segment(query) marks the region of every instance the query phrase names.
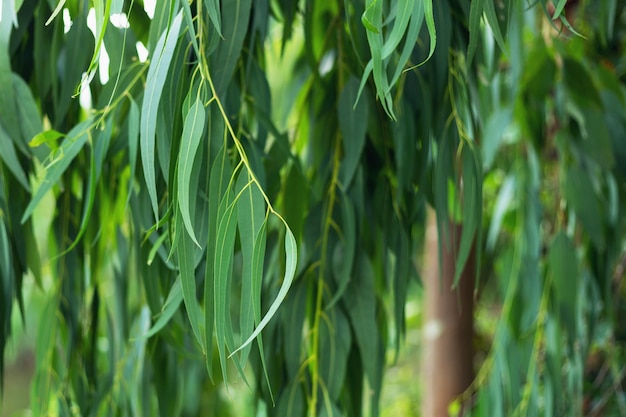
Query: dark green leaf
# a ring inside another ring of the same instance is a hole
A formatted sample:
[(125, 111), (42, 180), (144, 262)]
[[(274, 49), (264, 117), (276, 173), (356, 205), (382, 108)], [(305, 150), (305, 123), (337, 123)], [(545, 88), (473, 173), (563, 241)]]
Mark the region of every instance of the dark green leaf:
[(23, 224), (30, 216), (35, 208), (44, 196), (55, 184), (81, 150), (89, 138), (93, 120), (89, 119), (77, 125), (67, 134), (58, 151), (51, 153), (44, 168), (45, 174), (41, 184), (33, 196), (25, 211), (21, 221)]
[(159, 332), (172, 318), (178, 309), (183, 300), (182, 285), (181, 275), (179, 275), (172, 286), (167, 298), (164, 303), (157, 321), (143, 335), (143, 337), (148, 338), (153, 336)]
[(572, 166), (568, 171), (565, 180), (565, 195), (569, 204), (571, 205), (586, 232), (597, 247), (601, 249), (605, 247), (604, 221), (599, 200), (588, 173), (577, 167)]
[[(252, 0), (232, 0), (222, 4), (222, 19), (221, 26), (223, 29), (223, 41), (220, 42), (218, 49), (215, 54), (215, 59), (211, 68), (214, 85), (219, 98), (222, 99), (232, 78), (235, 67), (240, 55), (245, 37), (247, 28), (250, 18)], [(209, 5), (213, 2), (209, 1)]]
[(343, 140), (344, 157), (341, 169), (341, 183), (346, 190), (348, 188), (360, 159), (366, 138), (367, 125), (366, 121), (368, 117), (368, 102), (364, 99), (356, 101), (358, 92), (358, 80), (351, 76), (340, 95), (337, 109), (338, 109), (339, 126), (342, 134)]
[(27, 190), (31, 190), (28, 179), (19, 161), (19, 159), (13, 143), (8, 135), (0, 124), (0, 149), (2, 150), (0, 153), (0, 159), (8, 168), (21, 185)]
[(576, 333), (576, 326), (578, 307), (578, 292), (580, 276), (578, 270), (578, 265), (575, 246), (569, 237), (561, 231), (554, 239), (550, 247), (549, 258), (549, 267), (552, 275), (553, 283), (553, 292), (558, 310), (562, 320), (567, 329), (567, 333), (573, 338)]

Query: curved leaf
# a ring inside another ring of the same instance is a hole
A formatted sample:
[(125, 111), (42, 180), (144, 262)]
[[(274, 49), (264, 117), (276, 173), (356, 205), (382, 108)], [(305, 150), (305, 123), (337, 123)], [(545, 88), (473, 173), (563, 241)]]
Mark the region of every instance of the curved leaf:
[[(196, 238), (193, 225), (191, 219), (189, 204), (190, 204), (190, 191), (191, 175), (195, 157), (202, 138), (205, 122), (205, 109), (199, 97), (189, 110), (185, 118), (180, 147), (178, 166), (178, 202), (184, 225), (193, 242), (199, 247), (201, 247)], [(192, 201), (195, 202), (195, 196)]]
[(285, 274), (280, 288), (275, 300), (273, 302), (265, 315), (254, 331), (243, 344), (230, 355), (231, 356), (249, 344), (260, 334), (263, 329), (274, 316), (286, 296), (294, 277), (297, 263), (297, 245), (293, 234), (289, 228), (286, 226), (285, 245), (285, 254), (286, 258), (285, 265)]
[(162, 34), (156, 45), (154, 55), (151, 59), (146, 82), (146, 86), (142, 104), (140, 132), (141, 157), (146, 184), (151, 201), (155, 219), (159, 221), (155, 166), (155, 138), (157, 123), (158, 108), (168, 71), (175, 48), (182, 20), (182, 12), (179, 12), (173, 21), (171, 27)]

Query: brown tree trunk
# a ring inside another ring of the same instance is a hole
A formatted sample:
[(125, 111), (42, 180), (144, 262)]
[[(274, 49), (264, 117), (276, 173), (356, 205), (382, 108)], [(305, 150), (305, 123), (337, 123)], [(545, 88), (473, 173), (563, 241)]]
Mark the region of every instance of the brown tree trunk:
[(475, 253), (471, 252), (461, 277), (460, 284), (456, 289), (452, 290), (457, 248), (462, 229), (459, 224), (449, 223), (450, 239), (450, 246), (442, 245), (442, 270), (439, 269), (437, 226), (434, 211), (429, 211), (428, 225), (426, 241), (423, 276), (425, 303), (425, 311), (423, 327), (422, 376), (421, 416), (426, 417), (447, 417), (449, 404), (470, 386), (474, 378), (473, 359), (474, 354), (473, 343), (473, 297), (475, 278)]

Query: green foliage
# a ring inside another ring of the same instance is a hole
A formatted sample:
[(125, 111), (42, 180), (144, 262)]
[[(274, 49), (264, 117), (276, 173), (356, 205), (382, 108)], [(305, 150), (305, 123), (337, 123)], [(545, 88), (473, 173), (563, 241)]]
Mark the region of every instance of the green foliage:
[[(426, 204), (435, 208), (442, 237), (450, 219), (462, 223), (455, 285), (476, 241), (481, 292), (491, 293), (502, 310), (489, 352), (467, 397), (473, 397), (472, 415), (581, 415), (584, 406), (586, 357), (593, 351), (610, 349), (619, 315), (613, 309), (623, 272), (618, 272), (626, 226), (620, 203), (625, 195), (626, 64), (620, 52), (626, 42), (623, 5), (613, 1), (580, 4), (582, 21), (568, 21), (572, 2), (540, 0), (536, 8), (519, 1), (346, 0), (342, 2), (259, 0), (156, 2), (154, 16), (148, 18), (142, 1), (61, 0), (53, 11), (50, 1), (4, 1), (0, 30), (0, 352), (9, 344), (14, 307), (25, 317), (24, 289), (31, 277), (47, 299), (39, 328), (32, 405), (34, 415), (195, 415), (222, 407), (219, 385), (233, 383), (232, 369), (254, 390), (257, 405), (278, 416), (355, 415), (377, 415), (387, 350), (402, 345), (408, 287), (419, 278), (413, 260), (422, 243)], [(100, 59), (106, 49), (110, 58), (108, 82), (102, 83)], [(42, 239), (35, 238), (34, 222), (41, 217), (50, 218)], [(111, 16), (122, 12), (130, 24), (115, 26)], [(148, 60), (139, 59), (137, 41), (148, 49)], [(95, 11), (93, 34), (86, 23), (90, 7)], [(66, 30), (62, 14), (68, 12), (73, 24)]]

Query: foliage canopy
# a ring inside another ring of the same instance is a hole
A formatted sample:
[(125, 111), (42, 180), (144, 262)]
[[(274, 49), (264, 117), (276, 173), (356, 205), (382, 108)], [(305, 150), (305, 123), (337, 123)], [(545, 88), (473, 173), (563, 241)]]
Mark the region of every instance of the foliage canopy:
[[(442, 237), (450, 220), (463, 223), (456, 268), (460, 272), (475, 241), (482, 256), (480, 292), (492, 295), (503, 306), (490, 351), (469, 394), (474, 396), (474, 415), (577, 415), (581, 413), (585, 357), (602, 340), (613, 339), (613, 300), (621, 279), (614, 266), (623, 258), (626, 103), (623, 81), (624, 5), (617, 1), (581, 2), (586, 18), (575, 37), (566, 13), (574, 1), (528, 3), (518, 0), (347, 0), (340, 2), (245, 0), (158, 1), (150, 18), (142, 1), (100, 0), (2, 0), (0, 38), (0, 351), (9, 341), (14, 307), (24, 316), (25, 277), (32, 277), (47, 299), (38, 333), (36, 378), (33, 388), (33, 415), (177, 415), (198, 413), (202, 396), (220, 401), (214, 383), (228, 382), (237, 371), (278, 416), (363, 415), (364, 397), (376, 416), (387, 347), (399, 348), (404, 333), (407, 287), (418, 278), (413, 259), (421, 246), (426, 204), (435, 208)], [(139, 55), (138, 42), (148, 50), (147, 61)], [(99, 61), (106, 51), (109, 60), (108, 71)]]

